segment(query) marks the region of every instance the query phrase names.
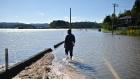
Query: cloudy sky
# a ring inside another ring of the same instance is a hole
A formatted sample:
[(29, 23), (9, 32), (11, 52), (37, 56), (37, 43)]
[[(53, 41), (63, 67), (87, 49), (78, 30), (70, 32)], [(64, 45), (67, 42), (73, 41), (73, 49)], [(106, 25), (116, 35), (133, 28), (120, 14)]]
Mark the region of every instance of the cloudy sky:
[(69, 9), (72, 8), (72, 22), (81, 21), (85, 21), (102, 22), (102, 21), (106, 15), (112, 14), (113, 10), (113, 3), (117, 3), (119, 5), (116, 9), (116, 12), (117, 14), (125, 11), (126, 10), (131, 9), (135, 1), (136, 0), (0, 0), (0, 22), (14, 22), (31, 23), (49, 23), (53, 21), (54, 20), (62, 20), (69, 21)]

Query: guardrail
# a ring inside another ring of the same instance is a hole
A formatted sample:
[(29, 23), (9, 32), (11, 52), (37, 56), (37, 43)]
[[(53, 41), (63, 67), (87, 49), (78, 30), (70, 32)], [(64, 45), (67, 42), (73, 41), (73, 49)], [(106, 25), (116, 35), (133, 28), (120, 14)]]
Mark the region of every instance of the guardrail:
[(12, 66), (8, 68), (7, 69), (0, 72), (0, 79), (10, 79), (15, 76), (21, 71), (25, 69), (25, 67), (26, 67), (37, 61), (39, 59), (44, 56), (44, 54), (51, 52), (53, 51), (51, 50), (53, 49), (49, 48), (47, 49), (46, 49), (35, 55), (27, 59)]
[(55, 45), (54, 44), (54, 48), (57, 48), (65, 42), (63, 41), (59, 43)]

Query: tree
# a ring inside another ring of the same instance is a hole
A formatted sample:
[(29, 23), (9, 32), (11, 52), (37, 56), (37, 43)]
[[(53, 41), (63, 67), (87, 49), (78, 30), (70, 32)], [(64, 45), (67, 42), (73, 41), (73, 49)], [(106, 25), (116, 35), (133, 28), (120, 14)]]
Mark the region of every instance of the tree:
[(52, 28), (68, 28), (69, 26), (69, 22), (68, 22), (61, 20), (57, 20), (52, 22), (51, 22), (49, 26)]
[(102, 26), (104, 29), (111, 30), (112, 26), (112, 17), (108, 15), (109, 16), (106, 16), (103, 22), (103, 25)]
[(75, 28), (102, 28), (99, 26), (101, 25), (95, 22), (74, 22), (76, 23), (72, 23), (72, 27)]
[(132, 16), (132, 14), (130, 10), (126, 10), (124, 13), (120, 13), (118, 16), (118, 18), (120, 18), (126, 16)]
[(106, 16), (103, 22), (103, 23), (107, 23), (111, 24), (112, 23), (111, 16), (107, 15), (109, 16)]
[(140, 25), (140, 0), (136, 0), (131, 11), (132, 12), (132, 16), (136, 18), (136, 24)]
[[(76, 22), (72, 23), (72, 26), (71, 27), (74, 28), (101, 28), (100, 24), (95, 22)], [(69, 28), (69, 26), (70, 28), (69, 22), (64, 21), (60, 20), (55, 20), (57, 21), (54, 21), (49, 24), (50, 28)]]

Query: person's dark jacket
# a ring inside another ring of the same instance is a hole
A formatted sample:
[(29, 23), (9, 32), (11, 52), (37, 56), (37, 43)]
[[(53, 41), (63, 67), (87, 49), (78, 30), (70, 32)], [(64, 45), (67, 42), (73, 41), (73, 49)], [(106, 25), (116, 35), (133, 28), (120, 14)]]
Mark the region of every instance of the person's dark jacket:
[(67, 49), (73, 48), (73, 47), (75, 43), (75, 36), (72, 34), (68, 34), (65, 39), (65, 42), (64, 47)]

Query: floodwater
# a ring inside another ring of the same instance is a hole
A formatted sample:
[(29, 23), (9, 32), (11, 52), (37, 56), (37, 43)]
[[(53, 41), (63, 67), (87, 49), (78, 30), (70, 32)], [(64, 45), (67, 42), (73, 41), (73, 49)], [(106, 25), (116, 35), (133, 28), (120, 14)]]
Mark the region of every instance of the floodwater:
[[(140, 37), (136, 37), (119, 35), (113, 35), (113, 36), (109, 33), (105, 33), (99, 32), (96, 30), (89, 30), (91, 29), (84, 30), (76, 29), (78, 30), (73, 30), (73, 32), (76, 38), (76, 43), (74, 49), (74, 54), (73, 61), (71, 62), (66, 61), (65, 58), (64, 46), (62, 45), (58, 48), (54, 50), (55, 59), (54, 59), (52, 68), (55, 72), (55, 74), (59, 75), (64, 78), (67, 79), (71, 78), (76, 79), (80, 78), (81, 79), (139, 79), (140, 77)], [(10, 58), (10, 63), (14, 63), (19, 62), (33, 55), (46, 48), (52, 47), (55, 44), (59, 42), (64, 40), (66, 34), (66, 30), (62, 29), (56, 30), (48, 29), (50, 30), (0, 30), (0, 59), (0, 63), (3, 64), (4, 56), (4, 48), (9, 48)]]
[[(68, 63), (68, 65), (72, 66), (74, 71), (75, 70), (76, 70), (78, 74), (80, 71), (80, 73), (85, 75), (85, 79), (126, 79), (140, 79), (140, 37), (135, 37), (119, 35), (113, 35), (113, 36), (109, 33), (105, 33), (99, 32), (96, 30), (75, 30), (74, 33), (76, 38), (76, 42), (74, 50), (74, 55), (73, 62)], [(59, 61), (62, 65), (64, 63), (62, 59), (65, 57), (64, 53), (64, 46), (62, 45), (61, 47), (55, 50), (56, 63), (57, 62)], [(60, 72), (61, 71), (65, 69), (64, 67), (60, 66)], [(57, 63), (57, 67), (59, 66)], [(67, 63), (66, 64), (63, 65), (67, 65)]]
[(43, 29), (38, 30), (36, 29), (0, 29), (0, 64), (3, 64), (4, 62), (4, 52), (5, 48), (8, 48), (9, 50), (9, 61), (11, 64), (14, 63), (19, 62), (30, 57), (30, 56), (34, 55), (43, 50), (47, 48), (52, 48), (54, 44), (55, 44), (63, 40), (64, 38), (64, 30), (62, 29), (58, 30), (52, 29), (47, 29), (49, 30)]

